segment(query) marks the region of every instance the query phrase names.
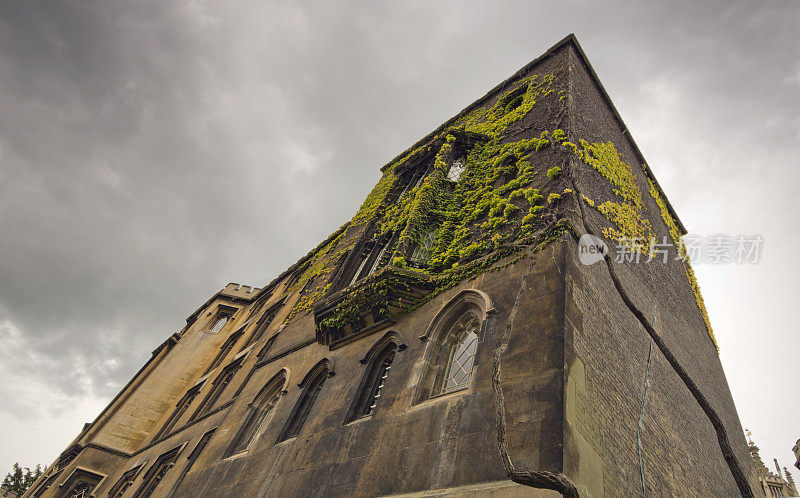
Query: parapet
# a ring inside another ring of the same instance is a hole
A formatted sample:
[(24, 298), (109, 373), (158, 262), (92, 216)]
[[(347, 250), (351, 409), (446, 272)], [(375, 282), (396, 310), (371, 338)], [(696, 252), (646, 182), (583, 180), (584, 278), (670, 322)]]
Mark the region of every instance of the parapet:
[(224, 289), (220, 291), (220, 294), (227, 296), (238, 298), (242, 298), (249, 299), (255, 296), (261, 289), (259, 288), (252, 288), (249, 286), (236, 283), (229, 283)]

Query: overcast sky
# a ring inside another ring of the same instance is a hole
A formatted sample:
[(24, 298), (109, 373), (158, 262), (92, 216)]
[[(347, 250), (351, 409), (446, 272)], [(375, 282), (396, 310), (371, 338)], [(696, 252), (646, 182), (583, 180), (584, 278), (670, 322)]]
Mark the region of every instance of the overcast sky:
[(774, 456), (791, 469), (791, 447), (800, 436), (798, 297), (800, 150), (800, 2), (473, 2), (303, 2), (177, 0), (71, 1), (4, 0), (0, 5), (0, 421), (0, 475), (16, 460), (24, 465), (49, 464), (87, 421), (91, 421), (164, 339), (184, 325), (186, 317), (229, 281), (262, 286), (350, 218), (379, 176), (379, 167), (571, 32), (575, 33), (684, 224), (695, 234), (761, 234), (765, 240), (760, 264), (696, 267), (741, 421), (752, 430), (768, 464)]

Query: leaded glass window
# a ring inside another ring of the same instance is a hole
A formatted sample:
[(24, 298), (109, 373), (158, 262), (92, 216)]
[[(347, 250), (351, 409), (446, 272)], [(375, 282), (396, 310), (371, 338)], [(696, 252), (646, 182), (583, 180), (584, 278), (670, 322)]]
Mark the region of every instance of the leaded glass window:
[(415, 247), (410, 258), (410, 261), (413, 265), (418, 266), (427, 264), (434, 247), (436, 236), (435, 231), (431, 230), (424, 233)]
[(453, 329), (453, 340), (448, 367), (442, 386), (443, 393), (466, 388), (470, 382), (478, 341), (479, 321), (473, 314), (468, 313), (469, 317), (462, 317)]
[(86, 483), (80, 483), (74, 487), (68, 496), (71, 498), (88, 498), (93, 488), (92, 484)]

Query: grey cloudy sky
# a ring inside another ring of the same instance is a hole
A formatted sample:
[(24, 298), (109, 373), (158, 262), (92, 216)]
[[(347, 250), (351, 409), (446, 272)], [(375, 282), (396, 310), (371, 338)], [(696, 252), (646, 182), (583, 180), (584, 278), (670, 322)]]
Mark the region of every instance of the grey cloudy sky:
[(766, 239), (760, 264), (696, 267), (740, 418), (752, 431), (767, 461), (777, 456), (786, 467), (792, 463), (791, 446), (800, 435), (797, 369), (800, 347), (797, 326), (800, 159), (800, 2), (428, 2), (313, 2), (146, 0), (109, 2), (5, 0), (0, 5), (0, 417), (0, 472), (15, 462), (49, 464), (82, 427), (93, 418), (165, 338), (182, 327), (187, 316), (229, 281), (262, 286), (351, 217), (378, 177), (380, 166), (569, 33), (574, 31), (683, 222), (694, 233), (760, 234)]

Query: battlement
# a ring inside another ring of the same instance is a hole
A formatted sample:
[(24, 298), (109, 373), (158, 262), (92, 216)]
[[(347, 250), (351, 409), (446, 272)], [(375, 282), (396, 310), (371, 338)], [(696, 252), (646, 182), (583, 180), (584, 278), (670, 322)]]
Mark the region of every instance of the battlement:
[(221, 294), (233, 297), (240, 298), (244, 298), (249, 299), (255, 296), (261, 289), (259, 288), (251, 288), (251, 286), (234, 283), (229, 283), (225, 288), (220, 291)]

